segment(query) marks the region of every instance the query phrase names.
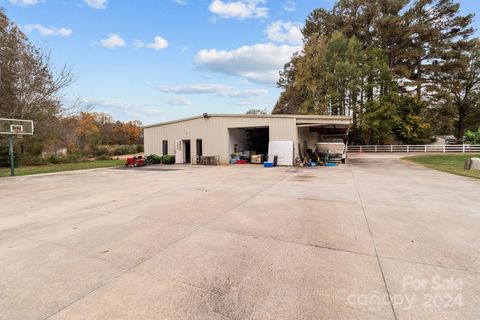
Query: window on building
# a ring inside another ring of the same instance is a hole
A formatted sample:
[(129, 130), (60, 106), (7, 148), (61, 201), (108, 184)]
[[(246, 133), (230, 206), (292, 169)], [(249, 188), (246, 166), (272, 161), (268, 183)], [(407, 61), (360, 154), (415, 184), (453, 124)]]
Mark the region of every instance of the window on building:
[(168, 142), (167, 140), (163, 140), (162, 143), (162, 154), (164, 155), (168, 155)]

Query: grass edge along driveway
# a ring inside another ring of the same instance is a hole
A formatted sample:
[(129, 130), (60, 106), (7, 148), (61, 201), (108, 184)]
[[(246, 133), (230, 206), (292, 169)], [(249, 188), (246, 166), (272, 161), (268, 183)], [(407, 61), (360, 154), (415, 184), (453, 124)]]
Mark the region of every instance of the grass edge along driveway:
[[(35, 166), (27, 166), (15, 168), (15, 172), (16, 176), (20, 176), (40, 174), (82, 170), (102, 168), (106, 168), (119, 166), (124, 164), (126, 162), (123, 160), (98, 160), (94, 161), (82, 162), (77, 163), (55, 164)], [(10, 168), (0, 168), (0, 178), (10, 176)]]
[(461, 154), (448, 154), (422, 155), (412, 156), (403, 158), (401, 159), (411, 162), (433, 169), (454, 174), (468, 177), (480, 179), (480, 170), (464, 170), (464, 164), (467, 159), (475, 157), (480, 157), (480, 154), (476, 153), (474, 154), (464, 153), (466, 154)]

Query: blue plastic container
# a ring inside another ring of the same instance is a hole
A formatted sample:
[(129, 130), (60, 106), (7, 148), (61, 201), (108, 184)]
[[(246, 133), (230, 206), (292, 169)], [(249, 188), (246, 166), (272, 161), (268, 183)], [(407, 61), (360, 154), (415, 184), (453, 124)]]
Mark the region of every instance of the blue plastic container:
[(328, 162), (330, 163), (326, 163), (325, 166), (329, 167), (333, 167), (337, 166), (337, 164), (332, 162)]
[(274, 166), (273, 162), (264, 162), (264, 167), (269, 168), (274, 167)]

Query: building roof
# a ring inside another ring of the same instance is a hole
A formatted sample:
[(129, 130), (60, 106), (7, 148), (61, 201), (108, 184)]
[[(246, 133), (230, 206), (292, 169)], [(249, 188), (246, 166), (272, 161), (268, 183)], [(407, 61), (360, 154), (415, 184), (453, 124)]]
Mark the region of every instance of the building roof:
[(148, 125), (143, 126), (143, 128), (148, 128), (160, 126), (175, 123), (187, 121), (204, 118), (219, 118), (223, 117), (240, 118), (292, 118), (297, 119), (302, 121), (300, 122), (313, 121), (343, 121), (349, 123), (351, 122), (352, 117), (348, 116), (324, 115), (306, 115), (284, 114), (270, 114), (262, 115), (240, 114), (209, 114), (205, 113), (202, 115), (169, 121)]

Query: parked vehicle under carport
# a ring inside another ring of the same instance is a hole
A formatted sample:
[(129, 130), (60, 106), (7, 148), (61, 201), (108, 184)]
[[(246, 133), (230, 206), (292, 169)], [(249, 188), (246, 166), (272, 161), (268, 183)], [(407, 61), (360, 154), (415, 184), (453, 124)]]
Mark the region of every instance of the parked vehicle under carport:
[(339, 162), (346, 163), (347, 159), (347, 148), (346, 144), (342, 138), (326, 138), (316, 144), (316, 152), (321, 158), (325, 162), (337, 161)]

